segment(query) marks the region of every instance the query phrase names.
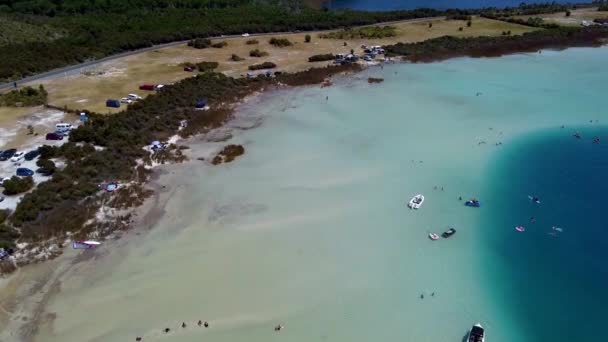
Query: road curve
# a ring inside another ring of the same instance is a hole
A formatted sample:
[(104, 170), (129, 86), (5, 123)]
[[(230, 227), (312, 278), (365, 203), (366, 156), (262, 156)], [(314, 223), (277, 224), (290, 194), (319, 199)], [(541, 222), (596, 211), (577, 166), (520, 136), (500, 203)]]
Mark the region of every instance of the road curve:
[[(94, 66), (102, 63), (129, 56), (145, 52), (168, 47), (175, 46), (187, 43), (189, 40), (177, 41), (125, 52), (112, 55), (102, 58), (68, 66), (55, 69), (45, 72), (23, 78), (19, 80), (0, 84), (0, 91), (13, 88), (16, 81), (18, 87), (19, 86), (24, 83), (42, 80), (51, 79), (62, 74), (82, 68)], [(425, 21), (431, 19), (439, 19), (443, 17), (426, 17), (422, 18), (419, 18), (377, 23), (368, 25), (358, 26), (359, 27), (366, 27), (378, 25), (383, 25), (407, 22)], [(298, 34), (303, 32), (272, 32), (268, 33), (249, 34), (250, 37), (260, 37), (274, 35), (281, 35)], [(243, 37), (239, 34), (237, 35), (227, 35), (212, 37), (208, 39), (231, 38)], [(316, 32), (324, 32), (322, 31), (313, 31)]]

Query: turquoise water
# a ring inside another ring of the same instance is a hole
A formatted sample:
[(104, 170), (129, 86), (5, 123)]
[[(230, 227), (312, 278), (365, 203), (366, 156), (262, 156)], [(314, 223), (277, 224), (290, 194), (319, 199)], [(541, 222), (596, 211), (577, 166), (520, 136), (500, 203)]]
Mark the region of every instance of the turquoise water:
[[(491, 59), (455, 59), (439, 63), (389, 65), (337, 80), (333, 87), (288, 89), (270, 93), (243, 106), (231, 126), (232, 142), (245, 145), (246, 153), (234, 163), (217, 167), (200, 162), (227, 143), (189, 142), (192, 161), (172, 168), (160, 181), (175, 186), (163, 216), (152, 229), (130, 239), (103, 245), (102, 256), (77, 265), (61, 284), (61, 292), (50, 300), (47, 310), (57, 317), (41, 328), (37, 342), (120, 341), (144, 335), (144, 341), (238, 341), (265, 342), (273, 338), (294, 341), (460, 341), (472, 324), (480, 321), (488, 330), (488, 341), (571, 341), (580, 336), (603, 340), (605, 332), (598, 328), (608, 303), (600, 288), (606, 284), (605, 245), (601, 223), (604, 164), (608, 136), (594, 146), (589, 138), (602, 134), (608, 113), (604, 111), (607, 48), (521, 54)], [(427, 198), (419, 211), (406, 209), (407, 200), (420, 192)], [(429, 232), (441, 233), (450, 225), (458, 230), (450, 239), (428, 240)], [(466, 208), (458, 198), (480, 197), (483, 208)], [(212, 328), (203, 330), (194, 326), (197, 319), (210, 320)], [(384, 77), (382, 84), (367, 84), (367, 76)], [(528, 194), (542, 197), (540, 206), (529, 204)], [(549, 236), (554, 225), (564, 228), (558, 237)], [(272, 328), (280, 322), (287, 328), (278, 334)], [(579, 129), (584, 137), (579, 141), (570, 135)], [(526, 225), (525, 233), (514, 232), (515, 225)], [(160, 331), (167, 326), (175, 331), (167, 336)], [(184, 320), (190, 325), (185, 330), (178, 327)], [(238, 129), (258, 123), (255, 129)], [(577, 333), (576, 326), (588, 329)]]

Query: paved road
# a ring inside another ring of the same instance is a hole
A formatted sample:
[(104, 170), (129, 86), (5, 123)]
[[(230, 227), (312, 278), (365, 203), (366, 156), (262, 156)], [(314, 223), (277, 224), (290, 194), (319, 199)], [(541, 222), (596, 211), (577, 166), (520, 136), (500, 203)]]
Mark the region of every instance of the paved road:
[[(24, 78), (20, 80), (16, 81), (18, 86), (24, 83), (43, 80), (51, 79), (57, 76), (61, 76), (67, 73), (73, 72), (79, 69), (91, 67), (99, 64), (120, 58), (167, 47), (175, 46), (187, 43), (187, 39), (186, 41), (178, 41), (164, 44), (156, 45), (149, 47), (117, 54), (100, 59), (85, 62), (55, 69), (42, 73)], [(411, 19), (388, 22), (378, 23), (362, 26), (361, 27), (369, 26), (393, 24), (397, 23), (423, 21), (431, 19), (438, 19), (442, 17), (426, 17), (424, 18)], [(250, 34), (250, 37), (258, 37), (281, 34), (283, 35), (292, 34), (297, 34), (303, 32), (275, 32), (271, 33)], [(9, 83), (0, 84), (0, 91), (12, 88), (14, 86), (14, 82), (7, 82)], [(226, 36), (210, 37), (210, 39), (225, 38), (232, 38), (241, 37), (241, 35), (224, 35)]]

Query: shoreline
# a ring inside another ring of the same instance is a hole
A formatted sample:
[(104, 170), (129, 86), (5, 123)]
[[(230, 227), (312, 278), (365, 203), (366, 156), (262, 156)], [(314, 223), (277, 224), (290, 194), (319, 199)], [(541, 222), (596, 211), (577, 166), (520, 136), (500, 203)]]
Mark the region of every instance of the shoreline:
[[(71, 258), (73, 253), (64, 253), (57, 259), (29, 266), (18, 273), (11, 276), (0, 284), (3, 289), (11, 286), (15, 288), (14, 293), (27, 291), (27, 295), (18, 296), (11, 300), (19, 303), (5, 308), (4, 303), (7, 299), (3, 298), (2, 302), (3, 312), (15, 307), (26, 308), (36, 302), (34, 313), (32, 320), (22, 324), (26, 329), (19, 328), (19, 332), (24, 331), (25, 341), (32, 341), (37, 326), (46, 322), (51, 318), (44, 316), (44, 306), (51, 297), (59, 291), (58, 286), (62, 277), (67, 276), (72, 268), (89, 257), (93, 258), (104, 255), (96, 252), (86, 257)], [(155, 190), (153, 195), (145, 200), (143, 205), (132, 209), (135, 215), (132, 228), (119, 232), (120, 237), (113, 237), (104, 243), (104, 248), (111, 248), (113, 244), (127, 245), (136, 237), (146, 233), (165, 212), (165, 208), (171, 197), (179, 191), (170, 180), (174, 169), (182, 169), (186, 165), (174, 164), (169, 164), (155, 168), (145, 186)], [(237, 115), (243, 106), (254, 105), (258, 101), (264, 101), (265, 96), (271, 96), (280, 91), (292, 91), (295, 87), (284, 88), (278, 86), (274, 89), (266, 89), (242, 100), (233, 107), (233, 116)], [(230, 124), (235, 124), (235, 118), (231, 117), (224, 125), (207, 133), (197, 135), (181, 140), (181, 144), (203, 144), (212, 140), (205, 141), (205, 137), (214, 136), (219, 132), (226, 137), (226, 132), (220, 132), (229, 129)], [(24, 282), (33, 282), (28, 276), (32, 276), (36, 284), (27, 290), (22, 287)], [(249, 127), (235, 129), (253, 129), (264, 122), (258, 122)], [(30, 296), (34, 292), (42, 292), (41, 298)], [(357, 75), (361, 70), (343, 77), (350, 80), (353, 75)], [(195, 156), (185, 163), (198, 163)], [(55, 270), (50, 272), (51, 265), (59, 267)], [(3, 325), (5, 331), (11, 324)], [(17, 279), (21, 277), (26, 277), (26, 279)], [(228, 132), (228, 140), (231, 137)], [(516, 54), (521, 52), (509, 53)]]

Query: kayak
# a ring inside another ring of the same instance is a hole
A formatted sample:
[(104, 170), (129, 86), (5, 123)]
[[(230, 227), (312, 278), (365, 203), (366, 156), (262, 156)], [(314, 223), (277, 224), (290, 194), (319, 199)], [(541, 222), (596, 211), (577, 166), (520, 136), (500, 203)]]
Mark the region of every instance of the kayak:
[(519, 232), (524, 232), (525, 230), (526, 229), (522, 226), (518, 226), (514, 228)]

